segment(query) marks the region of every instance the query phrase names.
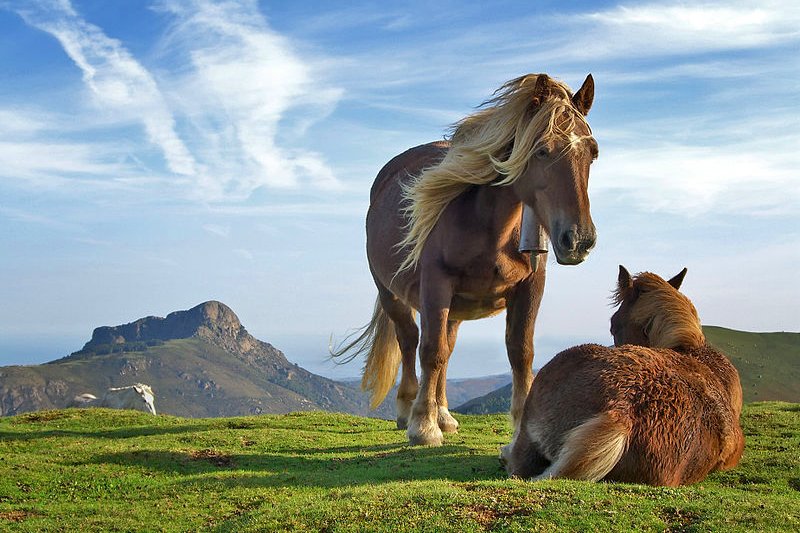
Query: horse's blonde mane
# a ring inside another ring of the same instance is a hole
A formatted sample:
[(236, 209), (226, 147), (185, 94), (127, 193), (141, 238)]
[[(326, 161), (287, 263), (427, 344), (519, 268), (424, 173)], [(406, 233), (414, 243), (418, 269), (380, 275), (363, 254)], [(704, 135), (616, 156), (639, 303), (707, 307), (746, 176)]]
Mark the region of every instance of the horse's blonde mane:
[[(650, 347), (676, 349), (689, 349), (701, 346), (706, 342), (697, 311), (691, 301), (662, 278), (649, 272), (643, 272), (633, 277), (633, 290), (640, 293), (630, 312), (629, 319), (637, 323), (644, 324)], [(616, 304), (620, 304), (631, 291), (630, 287), (624, 290), (617, 288), (612, 298)]]
[(405, 213), (408, 219), (405, 238), (398, 244), (398, 249), (409, 249), (408, 254), (398, 269), (398, 273), (416, 266), (427, 238), (449, 203), (472, 185), (510, 185), (524, 173), (531, 155), (542, 146), (554, 140), (567, 141), (567, 150), (583, 138), (570, 134), (579, 122), (591, 131), (584, 117), (574, 106), (571, 100), (572, 94), (567, 84), (546, 77), (548, 93), (542, 97), (537, 92), (537, 81), (542, 74), (529, 74), (507, 82), (477, 111), (454, 125), (450, 139), (450, 148), (441, 162), (437, 165), (426, 169), (408, 185), (404, 187)]

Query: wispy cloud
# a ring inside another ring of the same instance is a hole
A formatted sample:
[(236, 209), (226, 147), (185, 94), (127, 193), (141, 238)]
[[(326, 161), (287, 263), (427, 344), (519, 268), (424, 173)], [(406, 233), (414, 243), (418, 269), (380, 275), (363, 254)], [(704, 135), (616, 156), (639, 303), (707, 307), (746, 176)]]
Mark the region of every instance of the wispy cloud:
[[(693, 4), (682, 2), (657, 2), (635, 5), (620, 4), (604, 9), (567, 16), (560, 14), (552, 16), (537, 38), (529, 42), (511, 42), (505, 45), (509, 49), (508, 60), (510, 65), (526, 61), (541, 64), (598, 63), (622, 59), (634, 59), (643, 60), (668, 57), (695, 56), (711, 53), (762, 49), (796, 43), (800, 37), (800, 4), (791, 0), (756, 1), (745, 0), (729, 2), (709, 2)], [(533, 23), (528, 20), (514, 22), (518, 25)]]
[(797, 186), (797, 169), (800, 164), (800, 155), (791, 147), (800, 145), (800, 137), (783, 138), (784, 146), (773, 146), (772, 141), (712, 146), (658, 142), (614, 147), (604, 155), (593, 176), (593, 187), (599, 194), (611, 194), (614, 198), (640, 210), (677, 213), (691, 216), (710, 212), (725, 213), (746, 213), (750, 215), (800, 214), (800, 190)]
[(83, 79), (99, 106), (133, 117), (140, 117), (150, 141), (161, 149), (170, 171), (180, 174), (193, 174), (196, 170), (196, 163), (186, 147), (176, 133), (174, 119), (153, 77), (126, 49), (118, 40), (108, 37), (100, 28), (83, 20), (72, 7), (68, 0), (43, 0), (23, 3), (16, 10), (28, 24), (53, 35), (60, 43), (66, 52), (83, 73)]
[(126, 166), (106, 157), (116, 149), (112, 146), (101, 147), (84, 143), (73, 143), (40, 141), (28, 141), (16, 142), (0, 140), (0, 176), (11, 176), (16, 180), (32, 184), (41, 189), (58, 189), (78, 180), (95, 181), (100, 187), (113, 187), (112, 181), (114, 177), (127, 172)]
[(41, 116), (41, 114), (36, 112), (24, 112), (20, 110), (12, 109), (4, 109), (0, 108), (0, 122), (3, 126), (0, 132), (0, 137), (14, 138), (27, 137), (40, 131), (46, 126), (47, 119)]
[[(124, 43), (105, 34), (103, 29), (84, 20), (68, 0), (38, 0), (1, 4), (17, 12), (27, 24), (54, 36), (80, 71), (94, 107), (114, 117), (99, 127), (119, 127), (138, 122), (143, 125), (147, 140), (163, 154), (166, 168), (144, 168), (162, 179), (171, 174), (187, 195), (206, 202), (245, 199), (258, 188), (291, 188), (301, 184), (318, 189), (339, 188), (339, 182), (322, 154), (303, 148), (300, 140), (308, 127), (332, 112), (343, 91), (319, 82), (314, 61), (298, 55), (290, 41), (270, 28), (255, 2), (246, 0), (217, 3), (203, 0), (184, 2), (165, 0), (155, 7), (173, 19), (158, 49), (162, 52), (152, 72), (131, 54)], [(83, 142), (72, 152), (83, 156), (62, 159), (65, 174), (96, 174), (116, 169), (116, 177), (141, 174), (150, 148), (129, 140), (129, 154), (120, 168), (110, 169), (94, 163), (85, 151), (92, 145)], [(22, 151), (35, 153), (51, 141), (33, 135), (47, 125), (33, 120), (23, 120), (23, 114), (10, 112), (9, 128), (32, 137), (33, 144), (1, 146), (0, 160)], [(27, 163), (21, 158), (13, 169), (19, 176), (41, 176), (54, 165)], [(70, 152), (55, 146), (57, 154)], [(87, 119), (87, 128), (96, 122)]]
[[(287, 135), (286, 123), (307, 125), (329, 113), (341, 95), (340, 89), (325, 87), (315, 76), (313, 65), (300, 57), (288, 40), (271, 29), (253, 1), (215, 3), (203, 0), (179, 2), (166, 0), (159, 7), (175, 17), (175, 23), (163, 46), (165, 53), (174, 55), (174, 59), (188, 61), (190, 71), (175, 81), (177, 90), (172, 96), (192, 124), (192, 144), (209, 168), (199, 182), (209, 196), (246, 196), (261, 186), (291, 187), (304, 180), (314, 187), (335, 187), (339, 184), (321, 154), (308, 150), (288, 147), (280, 141)], [(295, 130), (302, 134), (303, 126)]]
[(633, 6), (618, 5), (610, 9), (581, 16), (593, 26), (586, 39), (595, 42), (591, 50), (583, 50), (594, 57), (606, 55), (657, 55), (686, 53), (697, 54), (706, 52), (755, 48), (794, 41), (800, 36), (800, 5), (791, 1), (746, 1), (742, 2), (713, 2), (696, 4), (676, 3), (669, 4), (655, 3)]

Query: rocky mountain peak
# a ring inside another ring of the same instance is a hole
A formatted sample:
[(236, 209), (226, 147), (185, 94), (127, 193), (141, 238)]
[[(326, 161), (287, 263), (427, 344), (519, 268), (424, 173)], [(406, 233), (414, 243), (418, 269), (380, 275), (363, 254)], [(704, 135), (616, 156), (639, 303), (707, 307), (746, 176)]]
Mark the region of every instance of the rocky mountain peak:
[(238, 344), (249, 336), (236, 315), (229, 307), (219, 301), (207, 301), (188, 310), (172, 312), (165, 317), (149, 316), (124, 325), (99, 327), (94, 330), (91, 340), (84, 346), (83, 350), (90, 350), (94, 347), (102, 345), (110, 345), (157, 340), (162, 341), (194, 337), (200, 337), (209, 340), (221, 341), (227, 344), (232, 342)]

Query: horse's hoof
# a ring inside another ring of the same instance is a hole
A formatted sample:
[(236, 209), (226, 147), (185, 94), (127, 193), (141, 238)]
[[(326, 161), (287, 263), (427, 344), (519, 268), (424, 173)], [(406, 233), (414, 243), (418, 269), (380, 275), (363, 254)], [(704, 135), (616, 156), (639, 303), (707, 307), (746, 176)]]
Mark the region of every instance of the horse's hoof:
[(503, 468), (506, 468), (508, 464), (508, 457), (510, 457), (512, 444), (508, 444), (500, 447), (500, 451), (499, 458), (500, 463)]
[(444, 433), (458, 433), (459, 424), (457, 422), (453, 423), (447, 423), (449, 422), (441, 423), (440, 421), (439, 426), (440, 430)]
[(416, 446), (441, 446), (443, 443), (443, 435), (437, 426), (434, 430), (427, 432), (408, 430), (407, 434), (410, 444)]
[(402, 430), (406, 430), (408, 427), (408, 422), (407, 418), (403, 418), (399, 417), (396, 420), (397, 429)]
[(437, 437), (409, 436), (409, 441), (410, 445), (415, 446), (442, 446), (443, 442), (443, 437)]
[(440, 406), (437, 418), (437, 422), (438, 426), (442, 432), (447, 433), (457, 433), (459, 426), (458, 422), (449, 412), (446, 408), (441, 408)]

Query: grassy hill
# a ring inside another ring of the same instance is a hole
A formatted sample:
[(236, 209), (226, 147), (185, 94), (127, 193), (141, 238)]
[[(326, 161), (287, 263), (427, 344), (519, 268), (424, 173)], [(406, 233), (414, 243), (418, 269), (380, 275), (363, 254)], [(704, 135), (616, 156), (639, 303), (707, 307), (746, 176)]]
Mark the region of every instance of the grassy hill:
[(563, 481), (533, 483), (507, 479), (497, 460), (498, 447), (511, 437), (505, 415), (460, 417), (461, 433), (447, 436), (443, 447), (408, 447), (404, 433), (393, 428), (393, 422), (321, 412), (234, 418), (190, 419), (102, 409), (45, 411), (0, 419), (0, 529), (20, 531), (65, 530), (95, 531), (280, 530), (333, 531), (481, 531), (488, 530), (545, 531), (717, 530), (734, 531), (798, 531), (800, 522), (800, 404), (762, 403), (746, 406), (742, 421), (748, 441), (742, 464), (732, 471), (714, 474), (701, 484), (680, 488), (658, 488), (636, 485)]
[(765, 400), (777, 400), (795, 402), (800, 402), (800, 333), (783, 332), (765, 333), (756, 333), (733, 330), (714, 326), (704, 326), (703, 330), (708, 342), (724, 352), (730, 359), (739, 372), (742, 384), (745, 402)]
[(509, 412), (511, 406), (512, 384), (509, 384), (481, 396), (471, 399), (464, 403), (456, 407), (453, 411), (464, 414), (488, 414)]

